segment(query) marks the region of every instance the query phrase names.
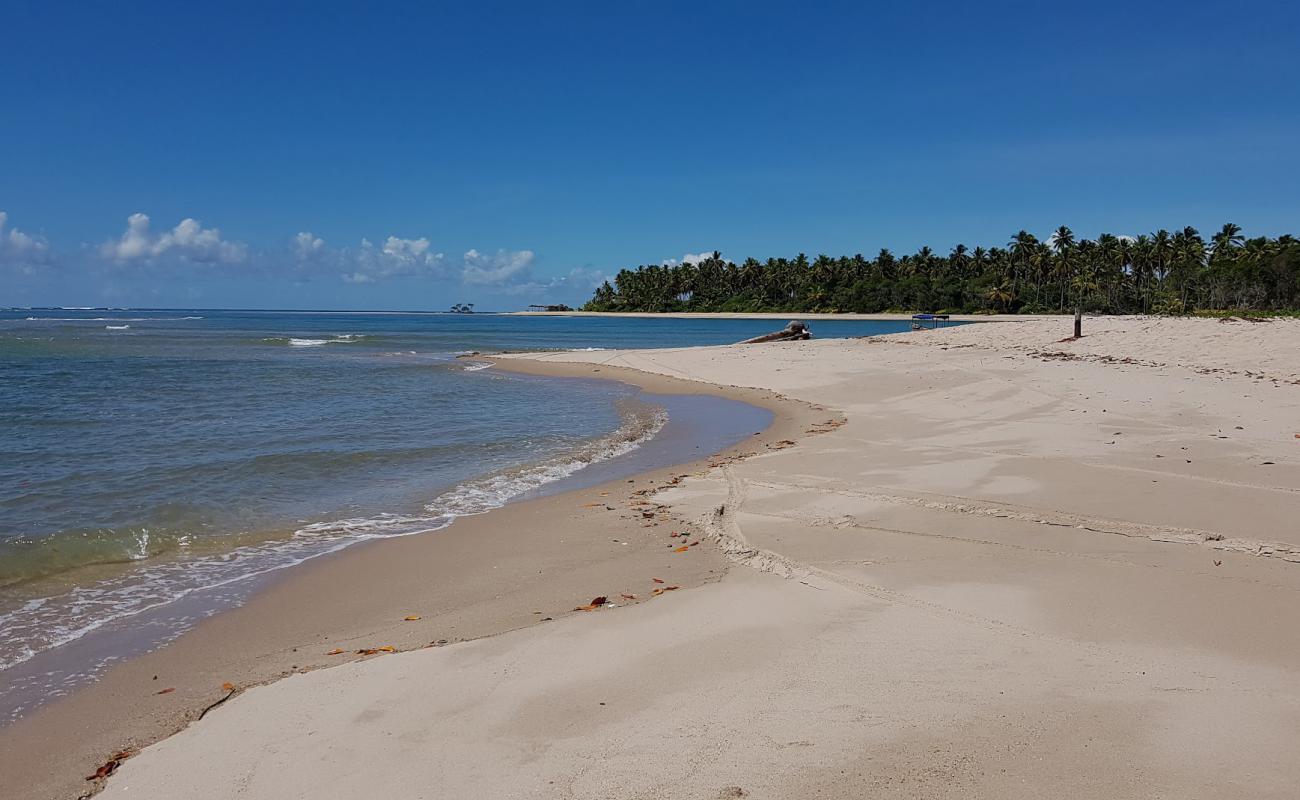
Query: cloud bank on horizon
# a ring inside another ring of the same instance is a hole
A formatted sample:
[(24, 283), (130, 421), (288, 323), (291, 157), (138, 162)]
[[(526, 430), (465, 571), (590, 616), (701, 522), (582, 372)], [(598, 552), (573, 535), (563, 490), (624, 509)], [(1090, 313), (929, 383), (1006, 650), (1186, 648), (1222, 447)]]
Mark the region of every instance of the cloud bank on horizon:
[(332, 281), (357, 287), (407, 280), (439, 285), (447, 289), (480, 290), (503, 297), (523, 296), (583, 298), (608, 278), (602, 270), (578, 266), (554, 277), (537, 274), (537, 254), (529, 249), (486, 252), (472, 248), (457, 257), (437, 250), (428, 237), (407, 238), (391, 235), (377, 243), (363, 237), (357, 246), (334, 246), (311, 231), (300, 231), (282, 246), (259, 248), (225, 236), (218, 227), (207, 227), (197, 218), (186, 217), (171, 228), (156, 230), (150, 216), (142, 212), (131, 214), (121, 235), (96, 244), (83, 243), (57, 252), (46, 238), (9, 225), (9, 213), (0, 210), (0, 271), (30, 280), (56, 271), (119, 281), (103, 293), (107, 296), (121, 296), (121, 280), (151, 281), (156, 296), (162, 282), (190, 279), (214, 279), (239, 274), (289, 281), (295, 284)]

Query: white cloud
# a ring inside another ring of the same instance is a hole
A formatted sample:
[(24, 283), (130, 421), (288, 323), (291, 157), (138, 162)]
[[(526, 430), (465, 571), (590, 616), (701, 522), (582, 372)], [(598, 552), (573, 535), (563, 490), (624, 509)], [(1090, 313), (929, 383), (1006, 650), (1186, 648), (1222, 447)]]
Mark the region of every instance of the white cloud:
[(498, 250), (496, 254), (489, 256), (472, 249), (463, 255), (462, 276), (464, 283), (471, 285), (501, 285), (525, 279), (529, 276), (536, 255), (530, 250), (512, 251)]
[(458, 259), (435, 249), (428, 237), (410, 238), (389, 236), (379, 244), (363, 238), (357, 247), (331, 248), (322, 239), (309, 232), (301, 232), (291, 240), (290, 250), (300, 269), (335, 275), (347, 283), (368, 284), (403, 278), (419, 278), (477, 286), (498, 287), (529, 281), (535, 256), (530, 250), (513, 251), (501, 250), (491, 255), (471, 248)]
[[(223, 265), (239, 264), (270, 277), (285, 270), (293, 281), (302, 281), (327, 276), (353, 284), (375, 284), (395, 279), (420, 279), (485, 291), (512, 294), (589, 291), (606, 279), (606, 274), (581, 267), (556, 277), (535, 275), (536, 255), (532, 250), (467, 251), (458, 257), (437, 250), (428, 237), (405, 238), (391, 234), (379, 242), (363, 238), (357, 246), (334, 247), (312, 231), (301, 231), (271, 249), (255, 249), (242, 242), (224, 239), (220, 229), (204, 227), (197, 219), (186, 218), (170, 230), (156, 231), (148, 214), (132, 213), (121, 236), (87, 248), (108, 262), (162, 269), (184, 263)], [(7, 227), (8, 216), (0, 211), (0, 266), (21, 265), (25, 270), (50, 261), (50, 248), (45, 239)]]
[(245, 261), (249, 251), (245, 244), (223, 240), (217, 228), (205, 228), (194, 218), (185, 218), (171, 230), (160, 235), (152, 233), (150, 218), (144, 213), (135, 213), (128, 218), (127, 228), (120, 238), (103, 243), (100, 247), (100, 254), (119, 263), (148, 261), (168, 255), (173, 255), (192, 262), (232, 264)]
[(51, 263), (52, 259), (48, 242), (44, 237), (27, 234), (15, 227), (7, 229), (8, 213), (0, 210), (0, 266), (12, 268), (22, 274), (34, 274), (40, 266)]
[(309, 232), (300, 232), (294, 237), (292, 248), (295, 255), (300, 261), (309, 260), (324, 250), (325, 244), (324, 240), (315, 236)]
[(443, 253), (431, 251), (431, 242), (426, 238), (411, 239), (389, 236), (379, 248), (365, 238), (356, 251), (346, 249), (334, 254), (334, 259), (342, 268), (341, 279), (351, 283), (371, 283), (392, 278), (407, 277), (419, 277), (442, 278), (447, 277), (446, 258)]
[[(673, 267), (685, 264), (697, 264), (712, 257), (714, 251), (710, 250), (705, 252), (697, 253), (686, 253), (680, 259), (676, 258), (672, 258), (666, 259), (661, 262), (663, 266)], [(732, 263), (726, 258), (722, 259), (724, 263)]]
[(509, 283), (499, 287), (500, 291), (508, 295), (528, 295), (535, 299), (545, 299), (552, 297), (570, 295), (577, 293), (585, 296), (610, 278), (605, 272), (581, 267), (571, 269), (567, 274), (546, 280), (532, 280)]

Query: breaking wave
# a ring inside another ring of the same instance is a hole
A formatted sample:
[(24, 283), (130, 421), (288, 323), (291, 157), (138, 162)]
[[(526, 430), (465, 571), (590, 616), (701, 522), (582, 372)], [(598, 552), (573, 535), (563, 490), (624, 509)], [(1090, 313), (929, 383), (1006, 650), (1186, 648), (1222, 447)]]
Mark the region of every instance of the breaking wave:
[(316, 347), (331, 344), (338, 344), (359, 342), (372, 337), (365, 334), (338, 334), (325, 338), (274, 337), (268, 337), (260, 340), (265, 343), (297, 347)]

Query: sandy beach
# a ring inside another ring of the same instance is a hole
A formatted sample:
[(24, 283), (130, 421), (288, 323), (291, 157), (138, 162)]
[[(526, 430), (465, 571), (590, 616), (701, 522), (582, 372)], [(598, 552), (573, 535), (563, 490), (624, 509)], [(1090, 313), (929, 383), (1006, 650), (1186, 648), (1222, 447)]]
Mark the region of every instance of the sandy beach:
[[(497, 359), (510, 370), (628, 380), (656, 390), (716, 392), (773, 408), (778, 422), (751, 442), (693, 465), (508, 507), (458, 523), (441, 534), (366, 545), (311, 565), (155, 653), (126, 663), (93, 686), (0, 732), (4, 797), (71, 797), (102, 784), (106, 798), (422, 797), (657, 798), (813, 797), (1002, 798), (1292, 797), (1300, 775), (1300, 525), (1300, 320), (1087, 319), (1083, 340), (1068, 340), (1070, 320), (1052, 317), (879, 337), (752, 346), (533, 354)], [(132, 752), (106, 783), (83, 778), (120, 749)], [(234, 695), (196, 724), (197, 711), (224, 696), (229, 681)], [(618, 608), (572, 609), (605, 595)], [(354, 654), (381, 645), (408, 652)]]

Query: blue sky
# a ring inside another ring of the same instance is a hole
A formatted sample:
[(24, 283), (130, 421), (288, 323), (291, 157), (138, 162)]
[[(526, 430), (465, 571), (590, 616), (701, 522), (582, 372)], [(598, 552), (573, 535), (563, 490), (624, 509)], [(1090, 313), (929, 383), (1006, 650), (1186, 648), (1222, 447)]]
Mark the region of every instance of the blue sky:
[(1292, 3), (914, 3), (875, 4), (657, 3), (193, 4), (0, 3), (0, 304), (439, 309), (464, 300), (485, 308), (516, 308), (538, 300), (580, 302), (600, 277), (626, 267), (717, 249), (729, 257), (861, 252), (1001, 244), (1022, 227), (1040, 234), (1066, 223), (1083, 236), (1237, 222), (1250, 234), (1300, 233), (1300, 13)]

